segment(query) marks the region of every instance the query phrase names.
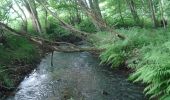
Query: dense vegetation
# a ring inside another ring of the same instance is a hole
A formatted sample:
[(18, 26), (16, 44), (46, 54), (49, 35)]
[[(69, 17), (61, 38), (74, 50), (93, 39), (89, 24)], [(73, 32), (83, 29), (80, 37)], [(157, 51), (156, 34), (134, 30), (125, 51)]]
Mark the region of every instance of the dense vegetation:
[[(170, 48), (170, 39), (169, 20), (168, 20), (170, 13), (169, 0), (1, 0), (0, 5), (0, 70), (0, 89), (6, 87), (13, 87), (14, 81), (11, 74), (14, 69), (19, 69), (12, 66), (24, 66), (33, 63), (37, 58), (39, 54), (37, 47), (46, 46), (46, 40), (54, 42), (68, 42), (73, 43), (82, 41), (86, 41), (90, 43), (90, 45), (98, 49), (105, 50), (100, 54), (101, 64), (109, 64), (113, 69), (119, 67), (127, 67), (132, 70), (132, 74), (129, 77), (129, 81), (142, 83), (146, 85), (144, 92), (150, 99), (154, 99), (169, 100), (170, 98)], [(35, 37), (41, 38), (41, 44)], [(31, 41), (33, 37), (35, 41)], [(39, 43), (38, 46), (35, 44)]]
[[(31, 63), (32, 61), (36, 59), (37, 58), (35, 58), (37, 54), (36, 53), (38, 52), (36, 52), (34, 47), (28, 42), (29, 41), (25, 39), (20, 37), (12, 36), (8, 36), (6, 39), (6, 41), (9, 41), (5, 44), (0, 46), (0, 57), (1, 69), (1, 73), (0, 73), (2, 77), (0, 77), (3, 82), (9, 86), (14, 85), (9, 83), (11, 82), (7, 82), (10, 81), (9, 78), (5, 78), (9, 76), (6, 76), (6, 71), (7, 73), (10, 70), (16, 70), (11, 68), (12, 69), (9, 69), (9, 70), (6, 68), (8, 65), (9, 64), (15, 64), (19, 63), (23, 65), (27, 63)], [(6, 69), (8, 70), (4, 70)], [(4, 75), (5, 73), (5, 77)]]
[[(102, 46), (107, 46), (108, 49), (100, 55), (102, 62), (110, 65), (111, 64), (113, 68), (117, 67), (123, 64), (123, 65), (128, 67), (134, 69), (134, 72), (130, 75), (129, 80), (131, 80), (134, 82), (141, 82), (147, 84), (147, 86), (144, 91), (144, 93), (152, 98), (159, 97), (164, 100), (168, 100), (169, 98), (169, 55), (170, 51), (169, 46), (170, 41), (169, 40), (169, 30), (160, 29), (158, 30), (156, 29), (150, 30), (135, 28), (131, 28), (127, 30), (123, 29), (119, 30), (119, 31), (127, 33), (128, 39), (129, 40), (121, 41), (116, 41), (116, 44), (105, 44)], [(109, 36), (104, 36), (107, 37)]]

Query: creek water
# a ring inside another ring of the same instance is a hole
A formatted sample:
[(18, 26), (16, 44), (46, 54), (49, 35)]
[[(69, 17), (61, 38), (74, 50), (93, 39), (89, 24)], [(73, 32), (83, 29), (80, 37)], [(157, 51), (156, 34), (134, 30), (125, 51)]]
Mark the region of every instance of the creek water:
[(9, 100), (145, 100), (142, 90), (143, 90), (143, 86), (136, 85), (127, 81), (127, 74), (126, 74), (122, 71), (116, 72), (109, 69), (103, 66), (99, 66), (100, 61), (89, 53), (85, 52), (79, 53), (64, 53), (54, 52), (53, 61), (53, 66), (51, 66), (51, 54), (47, 55), (41, 62), (38, 66), (38, 68), (34, 70), (31, 74), (24, 79), (19, 86), (14, 96), (11, 96), (6, 99)]

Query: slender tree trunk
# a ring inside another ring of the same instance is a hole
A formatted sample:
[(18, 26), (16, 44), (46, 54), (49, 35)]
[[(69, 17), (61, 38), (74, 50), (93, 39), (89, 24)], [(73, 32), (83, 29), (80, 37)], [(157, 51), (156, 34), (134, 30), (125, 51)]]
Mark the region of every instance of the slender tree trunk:
[(38, 16), (36, 9), (36, 5), (34, 0), (24, 0), (25, 6), (29, 13), (32, 21), (32, 23), (35, 29), (38, 33), (42, 34), (41, 24), (40, 24)]
[(148, 0), (150, 12), (151, 14), (151, 18), (153, 23), (153, 27), (157, 27), (158, 26), (157, 21), (155, 14), (155, 8), (152, 0)]
[(81, 18), (78, 5), (78, 1), (76, 0), (74, 0), (76, 5), (75, 9), (76, 11), (76, 23), (79, 24), (80, 24), (81, 20)]
[(18, 11), (13, 8), (15, 7), (11, 7), (14, 12), (17, 13), (18, 17), (20, 17), (24, 25), (24, 21), (25, 22), (23, 17), (20, 15)]
[(126, 0), (126, 1), (128, 5), (134, 20), (137, 26), (138, 25), (140, 24), (140, 19), (137, 13), (135, 4), (134, 0)]
[[(107, 26), (105, 21), (104, 20), (101, 15), (100, 9), (95, 10), (97, 9), (94, 8), (99, 8), (99, 4), (95, 4), (99, 2), (94, 2), (91, 0), (89, 0), (89, 5), (83, 2), (85, 1), (81, 0), (78, 0), (78, 3), (80, 7), (81, 7), (84, 12), (85, 10), (85, 12), (91, 20), (92, 22), (95, 26), (98, 31), (100, 31), (104, 29), (106, 29)], [(94, 7), (97, 5), (98, 5), (98, 7)]]
[[(20, 32), (12, 28), (1, 22), (0, 23), (0, 27), (2, 27), (8, 30), (9, 32), (10, 30), (12, 34), (13, 33), (18, 36), (22, 36), (22, 37), (26, 38), (34, 43), (39, 46), (46, 46), (44, 47), (50, 51), (66, 52), (82, 52), (86, 51), (90, 52), (88, 51), (97, 52), (101, 52), (107, 49), (103, 48), (101, 49), (99, 48), (95, 48), (91, 47), (87, 48), (82, 48), (73, 44), (65, 42), (55, 42), (45, 39), (37, 37), (33, 37), (28, 34), (26, 34), (22, 32)], [(64, 44), (69, 46), (63, 48), (62, 46), (59, 46)], [(43, 43), (45, 42), (46, 44), (44, 45)]]
[(163, 25), (163, 27), (166, 28), (166, 22), (164, 21), (166, 21), (164, 17), (164, 13), (163, 4), (164, 4), (163, 0), (161, 0), (160, 3), (160, 10), (161, 8), (160, 12), (161, 10), (161, 14)]
[(29, 4), (32, 15), (32, 16), (35, 21), (36, 27), (37, 27), (37, 31), (40, 33), (42, 33), (41, 26), (40, 22), (39, 21), (38, 14), (37, 14), (35, 1), (33, 0), (32, 1), (28, 0), (28, 4)]
[[(61, 27), (63, 27), (63, 28), (71, 31), (72, 32), (77, 33), (74, 35), (76, 35), (82, 38), (88, 35), (89, 33), (81, 31), (75, 28), (67, 23), (63, 20), (59, 18), (58, 14), (55, 13), (57, 12), (53, 12), (49, 9), (48, 8), (46, 5), (49, 3), (45, 2), (47, 4), (43, 4), (45, 3), (40, 1), (38, 2), (51, 14), (54, 18), (60, 22)], [(93, 13), (90, 12), (89, 9), (86, 9), (88, 14), (90, 15), (88, 16), (91, 16), (97, 23), (100, 27), (104, 28), (109, 32), (113, 33), (113, 34), (121, 39), (125, 39), (126, 37), (123, 35), (114, 31), (113, 32), (113, 28), (107, 27), (107, 25), (105, 21), (103, 19), (99, 20), (96, 18), (95, 17), (93, 14)], [(79, 2), (80, 5), (82, 2)], [(84, 9), (84, 6), (83, 7)]]
[(27, 22), (27, 17), (24, 11), (20, 6), (21, 5), (19, 5), (17, 0), (14, 0), (16, 4), (24, 16), (24, 31), (26, 31), (27, 33), (28, 28), (27, 30), (28, 20)]
[(102, 19), (101, 9), (100, 11), (99, 2), (98, 0), (93, 0), (94, 5), (94, 9), (98, 16), (100, 16)]
[(83, 37), (87, 36), (88, 33), (81, 31), (75, 28), (67, 23), (63, 20), (59, 18), (58, 14), (55, 13), (57, 12), (52, 12), (49, 8), (48, 10), (48, 6), (47, 8), (46, 6), (43, 2), (39, 2), (44, 8), (45, 9), (57, 20), (59, 21), (62, 28), (69, 30), (72, 32), (76, 33), (77, 36)]
[(45, 33), (47, 33), (48, 25), (48, 13), (46, 9), (44, 9), (45, 13)]

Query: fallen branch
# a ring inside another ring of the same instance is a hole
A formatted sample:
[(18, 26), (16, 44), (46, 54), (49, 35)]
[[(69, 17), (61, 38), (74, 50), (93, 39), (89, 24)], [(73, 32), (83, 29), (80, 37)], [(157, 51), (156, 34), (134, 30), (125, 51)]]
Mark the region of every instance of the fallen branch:
[[(66, 52), (80, 52), (89, 51), (96, 52), (100, 52), (106, 49), (94, 48), (90, 47), (86, 48), (82, 48), (70, 43), (64, 42), (55, 42), (45, 39), (38, 37), (34, 37), (29, 35), (28, 33), (24, 32), (20, 32), (14, 29), (13, 29), (5, 24), (1, 22), (0, 21), (0, 26), (18, 35), (26, 38), (38, 45), (41, 46), (45, 47), (51, 51)], [(69, 46), (64, 46), (61, 44), (66, 44)]]
[(63, 28), (70, 31), (75, 33), (75, 34), (83, 39), (85, 38), (83, 37), (85, 37), (89, 34), (91, 34), (83, 31), (81, 31), (77, 29), (71, 25), (70, 25), (63, 20), (59, 18), (58, 14), (55, 13), (57, 12), (53, 12), (47, 7), (46, 6), (44, 3), (40, 2), (39, 2), (44, 8), (44, 10), (45, 8), (47, 12), (48, 11), (54, 18), (60, 22), (62, 28)]

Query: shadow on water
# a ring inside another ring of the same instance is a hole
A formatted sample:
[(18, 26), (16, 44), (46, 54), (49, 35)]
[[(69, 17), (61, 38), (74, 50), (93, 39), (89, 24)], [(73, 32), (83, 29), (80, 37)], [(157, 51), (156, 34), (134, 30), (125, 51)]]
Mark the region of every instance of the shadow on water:
[(25, 78), (18, 88), (18, 90), (15, 95), (8, 98), (7, 100), (145, 100), (142, 90), (143, 88), (140, 86), (135, 85), (131, 83), (126, 80), (127, 76), (122, 72), (118, 73), (114, 73), (103, 67), (99, 67), (99, 60), (98, 60), (88, 53), (85, 52), (81, 53), (64, 53), (54, 52), (53, 59), (53, 66), (51, 66), (51, 54), (47, 55), (41, 62), (37, 69), (32, 72), (29, 76)]

